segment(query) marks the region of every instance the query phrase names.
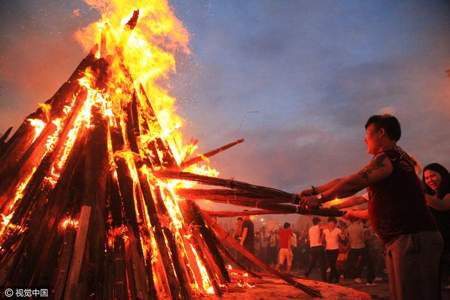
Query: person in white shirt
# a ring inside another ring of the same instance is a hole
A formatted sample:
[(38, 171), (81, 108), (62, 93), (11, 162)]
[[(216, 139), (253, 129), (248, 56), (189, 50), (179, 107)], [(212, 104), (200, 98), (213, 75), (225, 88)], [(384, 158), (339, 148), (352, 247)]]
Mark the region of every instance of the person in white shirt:
[(321, 273), (321, 277), (323, 281), (326, 281), (326, 274), (325, 255), (323, 243), (323, 231), (320, 224), (321, 220), (319, 217), (313, 217), (313, 226), (310, 227), (308, 231), (309, 244), (310, 248), (310, 252), (311, 256), (309, 265), (305, 273), (305, 277), (309, 277), (309, 275), (314, 268), (318, 261)]
[(338, 283), (339, 281), (339, 275), (336, 267), (336, 263), (339, 252), (339, 239), (345, 239), (345, 235), (343, 233), (340, 228), (336, 227), (337, 220), (333, 217), (329, 217), (328, 220), (328, 226), (323, 231), (325, 239), (325, 247), (328, 266), (330, 269), (330, 274), (327, 282)]

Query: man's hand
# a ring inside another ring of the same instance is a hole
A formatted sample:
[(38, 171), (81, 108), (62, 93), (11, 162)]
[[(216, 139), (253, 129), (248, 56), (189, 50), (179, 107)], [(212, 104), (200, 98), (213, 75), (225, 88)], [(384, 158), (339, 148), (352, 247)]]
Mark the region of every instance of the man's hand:
[(311, 196), (301, 196), (299, 205), (302, 207), (304, 207), (310, 209), (319, 208), (321, 204), (321, 200), (316, 196), (318, 195), (313, 195)]
[(302, 191), (298, 194), (300, 198), (303, 197), (307, 196), (311, 196), (315, 194), (315, 192), (311, 187), (310, 189), (306, 189)]

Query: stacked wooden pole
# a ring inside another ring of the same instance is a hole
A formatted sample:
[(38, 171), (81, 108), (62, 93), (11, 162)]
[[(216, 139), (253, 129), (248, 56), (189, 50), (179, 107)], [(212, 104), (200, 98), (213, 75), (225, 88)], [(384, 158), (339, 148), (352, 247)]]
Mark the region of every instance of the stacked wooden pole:
[[(11, 127), (0, 138), (0, 159), (3, 163), (0, 167), (0, 213), (4, 220), (0, 226), (0, 286), (51, 287), (51, 297), (55, 299), (188, 299), (209, 294), (222, 295), (222, 288), (231, 281), (225, 262), (226, 257), (239, 264), (229, 253), (230, 249), (236, 250), (257, 267), (275, 275), (312, 296), (320, 296), (318, 292), (269, 267), (234, 241), (212, 220), (211, 216), (235, 216), (236, 212), (206, 212), (201, 210), (195, 202), (203, 199), (242, 206), (260, 208), (244, 214), (293, 213), (327, 215), (342, 215), (338, 210), (310, 210), (296, 206), (297, 196), (288, 192), (238, 181), (217, 178), (182, 172), (186, 168), (199, 163), (240, 143), (241, 139), (182, 162), (177, 162), (168, 142), (162, 136), (162, 130), (145, 89), (135, 82), (122, 60), (123, 51), (118, 45), (114, 53), (108, 54), (106, 35), (103, 31), (99, 51), (94, 47), (54, 96), (27, 118), (9, 140)], [(174, 191), (167, 187), (167, 183), (174, 179), (194, 181), (204, 185), (220, 186), (216, 189), (181, 189)], [(137, 22), (139, 12), (135, 11), (120, 38), (120, 46), (124, 46)], [(104, 114), (101, 102), (114, 100), (121, 104), (114, 106), (113, 116)], [(40, 134), (31, 125), (30, 119), (37, 119), (45, 124)], [(89, 86), (80, 82), (87, 72), (93, 76)], [(86, 109), (85, 103), (89, 103), (89, 120), (79, 121)], [(113, 59), (119, 59), (119, 69), (111, 70)], [(142, 143), (141, 136), (154, 136), (153, 140)], [(119, 95), (112, 83), (121, 85), (123, 89)]]

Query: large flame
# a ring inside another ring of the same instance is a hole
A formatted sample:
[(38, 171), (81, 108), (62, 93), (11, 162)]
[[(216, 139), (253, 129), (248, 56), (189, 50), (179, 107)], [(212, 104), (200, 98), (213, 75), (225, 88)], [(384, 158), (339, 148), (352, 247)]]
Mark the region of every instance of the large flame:
[[(154, 225), (145, 201), (142, 186), (143, 182), (157, 189), (151, 191), (156, 199), (161, 198), (167, 211), (161, 213), (165, 226), (171, 230), (181, 257), (189, 263), (185, 266), (187, 274), (191, 274), (190, 287), (202, 294), (214, 294), (215, 290), (198, 248), (193, 245), (189, 224), (185, 224), (180, 206), (181, 199), (176, 192), (177, 188), (186, 187), (193, 184), (176, 180), (162, 180), (152, 175), (152, 171), (164, 165), (148, 165), (153, 161), (163, 161), (165, 156), (170, 154), (178, 165), (197, 148), (195, 144), (184, 144), (180, 129), (184, 121), (175, 112), (175, 101), (166, 88), (168, 78), (176, 69), (176, 57), (178, 53), (188, 54), (189, 34), (173, 13), (167, 1), (128, 1), (122, 0), (104, 1), (84, 0), (98, 10), (102, 19), (77, 32), (76, 37), (87, 48), (97, 44), (96, 58), (108, 63), (108, 74), (99, 74), (97, 70), (87, 69), (78, 81), (79, 89), (66, 104), (61, 115), (52, 119), (48, 116), (50, 110), (48, 103), (42, 107), (46, 118), (27, 120), (34, 130), (32, 144), (43, 144), (42, 151), (36, 150), (36, 162), (48, 157), (52, 158), (44, 182), (49, 190), (56, 186), (72, 150), (76, 144), (95, 124), (92, 119), (94, 112), (107, 122), (107, 146), (111, 171), (116, 184), (119, 184), (116, 161), (124, 161), (133, 184), (132, 196), (137, 223), (147, 232), (153, 232)], [(7, 210), (3, 210), (2, 221), (0, 225), (0, 244), (7, 229), (13, 228), (14, 224), (10, 224), (12, 209), (17, 206), (24, 194), (25, 188), (35, 172), (34, 168), (24, 175), (15, 186), (15, 193)], [(150, 256), (153, 275), (161, 270), (160, 252), (153, 234), (139, 236), (139, 241), (142, 252)], [(136, 135), (137, 149), (133, 149), (127, 125), (131, 116), (127, 109), (132, 101), (137, 101), (137, 126), (139, 131)], [(108, 247), (113, 247), (115, 237), (121, 237), (128, 243), (128, 227), (123, 226), (109, 229), (108, 238)], [(216, 171), (207, 166), (193, 165), (188, 167), (188, 171), (217, 176)], [(164, 286), (164, 277), (153, 278), (160, 297), (168, 296)], [(111, 135), (112, 131), (121, 133), (123, 144), (122, 149), (114, 149)], [(78, 221), (72, 217), (68, 217), (61, 222), (62, 230), (78, 227)], [(164, 147), (156, 147), (156, 153), (147, 150), (152, 143), (162, 143)], [(101, 82), (106, 86), (99, 86), (98, 82), (101, 75), (108, 78)], [(139, 13), (138, 26), (135, 16)]]

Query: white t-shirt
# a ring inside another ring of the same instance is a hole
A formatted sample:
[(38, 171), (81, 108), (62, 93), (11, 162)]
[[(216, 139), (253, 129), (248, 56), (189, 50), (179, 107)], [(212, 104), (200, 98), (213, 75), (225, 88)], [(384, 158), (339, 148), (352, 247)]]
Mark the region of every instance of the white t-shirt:
[(308, 231), (309, 240), (310, 244), (310, 247), (313, 247), (322, 246), (321, 230), (319, 226), (320, 225), (315, 225), (311, 227), (310, 227)]
[(341, 234), (341, 230), (338, 228), (336, 227), (331, 231), (327, 228), (323, 230), (324, 236), (325, 236), (326, 246), (326, 250), (335, 250), (339, 249), (339, 234)]

